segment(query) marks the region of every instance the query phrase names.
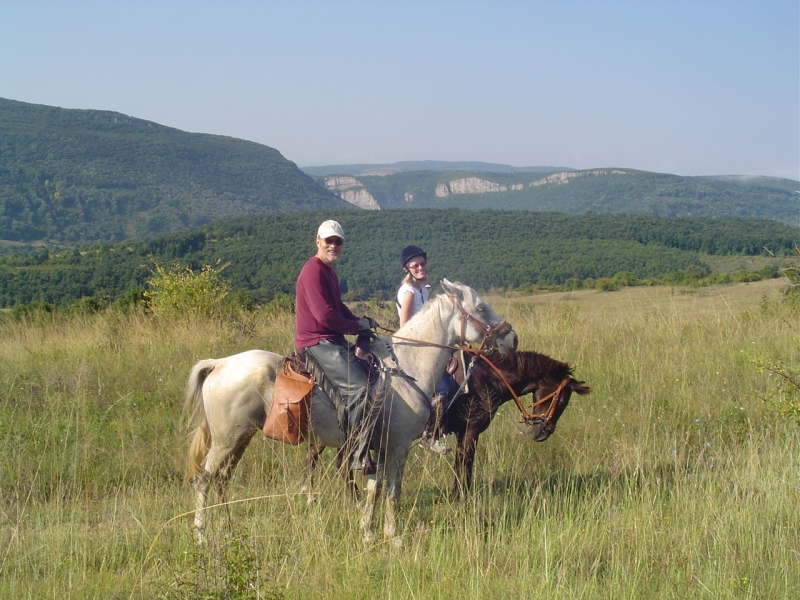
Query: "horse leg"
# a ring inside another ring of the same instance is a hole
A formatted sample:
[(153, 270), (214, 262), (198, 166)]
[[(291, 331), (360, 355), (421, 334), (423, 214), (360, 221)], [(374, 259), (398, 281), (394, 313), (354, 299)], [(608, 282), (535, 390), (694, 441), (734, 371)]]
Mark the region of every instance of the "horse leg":
[(211, 448), (203, 461), (199, 472), (193, 479), (192, 484), (195, 488), (196, 500), (196, 506), (194, 522), (197, 533), (198, 544), (205, 544), (206, 540), (205, 533), (205, 513), (207, 505), (207, 498), (209, 489), (213, 481), (219, 495), (223, 494), (232, 473), (242, 456), (255, 431), (253, 431), (238, 440), (234, 446), (222, 446), (212, 441)]
[(348, 467), (344, 466), (344, 461), (345, 445), (338, 450), (336, 461), (336, 465), (337, 469), (341, 469), (345, 480), (346, 486), (354, 503), (359, 501), (359, 489), (355, 481), (354, 470)]
[(402, 480), (408, 452), (408, 447), (404, 452), (388, 452), (385, 460), (383, 470), (385, 498), (385, 509), (383, 533), (385, 540), (390, 541), (397, 548), (403, 547), (403, 539), (397, 535), (396, 521), (398, 504), (401, 492)]
[(346, 481), (346, 486), (351, 497), (353, 501), (357, 503), (360, 498), (360, 494), (358, 486), (355, 481), (354, 475), (354, 471), (352, 469), (348, 469), (345, 475)]
[[(374, 539), (374, 533), (372, 528), (376, 503), (380, 490), (379, 474), (369, 475), (366, 487), (366, 491), (360, 524), (360, 528), (363, 538), (366, 543), (371, 543)], [(378, 465), (378, 471), (380, 472), (382, 466)]]
[(307, 449), (306, 464), (302, 474), (301, 483), (301, 492), (307, 495), (307, 503), (312, 504), (315, 500), (312, 493), (313, 479), (320, 455), (324, 451), (324, 447), (309, 443)]
[(205, 545), (207, 540), (204, 533), (205, 525), (205, 516), (204, 512), (206, 507), (208, 491), (211, 483), (212, 477), (210, 473), (201, 467), (201, 469), (192, 479), (191, 484), (195, 491), (196, 503), (196, 507), (194, 515), (194, 523), (198, 545)]
[(456, 499), (462, 498), (471, 490), (473, 473), (474, 459), (478, 441), (479, 433), (469, 427), (464, 432), (458, 434), (454, 463), (455, 478), (451, 492), (451, 498)]
[[(313, 480), (318, 464), (319, 458), (325, 447), (313, 444), (309, 444), (307, 449), (306, 464), (303, 471), (301, 479), (301, 491), (307, 495), (307, 503), (312, 504), (315, 499), (312, 492)], [(354, 473), (352, 469), (347, 469), (342, 466), (343, 454), (343, 450), (340, 448), (337, 454), (336, 463), (337, 469), (341, 469), (348, 490), (353, 500), (357, 502), (359, 498), (359, 490), (354, 477)]]

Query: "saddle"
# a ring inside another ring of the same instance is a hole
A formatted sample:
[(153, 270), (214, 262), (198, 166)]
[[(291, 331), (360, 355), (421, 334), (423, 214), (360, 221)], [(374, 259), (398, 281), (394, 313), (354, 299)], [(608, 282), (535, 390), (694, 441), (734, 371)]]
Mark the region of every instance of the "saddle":
[(459, 350), (454, 352), (449, 361), (445, 371), (451, 375), (456, 385), (461, 387), (461, 393), (466, 393), (469, 391), (469, 387), (467, 379), (467, 368), (465, 354), (463, 350)]
[[(300, 354), (294, 354), (284, 358), (284, 363), (276, 375), (271, 406), (262, 427), (262, 433), (267, 437), (296, 446), (306, 440), (308, 433), (308, 419), (313, 388), (317, 382), (307, 366), (305, 357)], [(378, 369), (374, 368), (375, 358), (369, 351), (369, 340), (359, 336), (359, 340), (352, 350), (364, 364), (372, 388), (378, 383), (380, 376)], [(328, 396), (339, 391), (334, 389), (324, 389)], [(331, 386), (321, 386), (326, 388)]]
[(305, 371), (303, 358), (296, 355), (291, 357), (286, 357), (282, 367), (276, 375), (271, 407), (262, 428), (264, 436), (289, 444), (296, 445), (306, 440), (308, 432), (308, 420), (310, 401), (314, 385), (314, 378)]

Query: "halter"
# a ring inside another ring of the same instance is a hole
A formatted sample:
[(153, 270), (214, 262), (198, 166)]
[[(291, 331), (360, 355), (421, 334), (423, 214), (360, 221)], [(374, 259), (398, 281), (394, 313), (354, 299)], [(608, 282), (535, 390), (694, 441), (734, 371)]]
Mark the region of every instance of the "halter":
[[(569, 382), (569, 378), (565, 377), (561, 382), (556, 390), (539, 400), (532, 403), (530, 413), (525, 407), (511, 385), (499, 369), (482, 353), (477, 354), (490, 366), (505, 385), (510, 392), (522, 416), (524, 423), (529, 424), (545, 423), (549, 422), (555, 412), (558, 398)], [(536, 407), (541, 405), (549, 400), (553, 400), (547, 410), (539, 414), (534, 414), (533, 411)]]
[[(556, 390), (543, 398), (532, 403), (530, 413), (525, 407), (511, 385), (502, 373), (490, 360), (485, 354), (483, 349), (487, 342), (491, 342), (507, 334), (513, 328), (505, 320), (493, 328), (468, 313), (463, 307), (458, 299), (448, 294), (462, 317), (460, 341), (463, 350), (475, 354), (473, 361), (479, 356), (492, 368), (510, 392), (520, 412), (525, 423), (532, 424), (549, 422), (555, 412), (558, 397), (569, 382), (569, 378), (564, 378)], [(480, 347), (476, 350), (466, 347), (465, 335), (467, 321), (485, 333)], [(532, 411), (549, 400), (553, 400), (547, 410), (537, 415)]]
[(512, 326), (504, 320), (494, 328), (471, 315), (464, 309), (461, 303), (455, 296), (448, 294), (448, 298), (450, 298), (459, 312), (462, 318), (459, 344), (463, 347), (467, 346), (466, 335), (466, 326), (468, 322), (484, 333), (484, 338), (478, 350), (482, 350), (488, 341), (493, 343), (498, 338), (503, 336), (512, 330)]

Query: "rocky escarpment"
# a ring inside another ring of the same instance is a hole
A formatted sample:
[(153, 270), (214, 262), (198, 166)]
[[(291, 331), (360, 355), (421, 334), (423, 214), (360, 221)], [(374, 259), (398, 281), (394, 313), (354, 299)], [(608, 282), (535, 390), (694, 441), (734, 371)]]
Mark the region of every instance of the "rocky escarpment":
[[(435, 193), (437, 197), (445, 197), (451, 194), (479, 194), (497, 192), (504, 192), (510, 190), (522, 190), (525, 184), (519, 183), (506, 186), (501, 184), (477, 177), (468, 177), (453, 180), (449, 182), (438, 184)], [(624, 171), (618, 170), (595, 170), (591, 171), (574, 171), (557, 173), (527, 184), (528, 188), (548, 184), (564, 184), (575, 178), (587, 176), (596, 176), (612, 174), (628, 174)]]
[[(535, 181), (526, 183), (502, 184), (484, 178), (473, 176), (460, 178), (438, 184), (435, 189), (435, 196), (441, 198), (452, 195), (498, 193), (551, 184), (565, 184), (577, 178), (591, 176), (614, 175), (624, 175), (628, 172), (621, 170), (600, 169), (588, 171), (568, 171), (556, 173)], [(329, 176), (324, 179), (325, 187), (350, 204), (369, 210), (380, 210), (379, 204), (357, 177), (346, 175)], [(406, 191), (403, 196), (403, 202), (414, 202), (414, 195), (410, 192)]]
[[(450, 181), (450, 182), (438, 184), (435, 193), (437, 197), (445, 197), (451, 194), (476, 194), (507, 191), (510, 187), (477, 177), (468, 177)], [(522, 184), (516, 184), (510, 189), (521, 189)]]
[(357, 178), (350, 176), (334, 176), (325, 178), (325, 188), (336, 193), (344, 200), (349, 203), (364, 209), (371, 210), (380, 210), (380, 207), (374, 197), (367, 191), (363, 185)]
[(599, 176), (612, 174), (625, 175), (628, 173), (622, 170), (594, 170), (590, 171), (576, 171), (555, 173), (544, 178), (533, 182), (528, 185), (532, 187), (549, 184), (566, 184), (571, 179), (588, 176)]

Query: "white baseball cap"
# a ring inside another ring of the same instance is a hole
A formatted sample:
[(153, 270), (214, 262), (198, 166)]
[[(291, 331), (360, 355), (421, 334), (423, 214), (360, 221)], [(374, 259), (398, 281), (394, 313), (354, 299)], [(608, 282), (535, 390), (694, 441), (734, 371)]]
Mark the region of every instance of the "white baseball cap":
[(332, 236), (336, 236), (344, 240), (344, 232), (342, 227), (336, 220), (326, 220), (318, 228), (317, 236), (322, 239), (325, 239)]

